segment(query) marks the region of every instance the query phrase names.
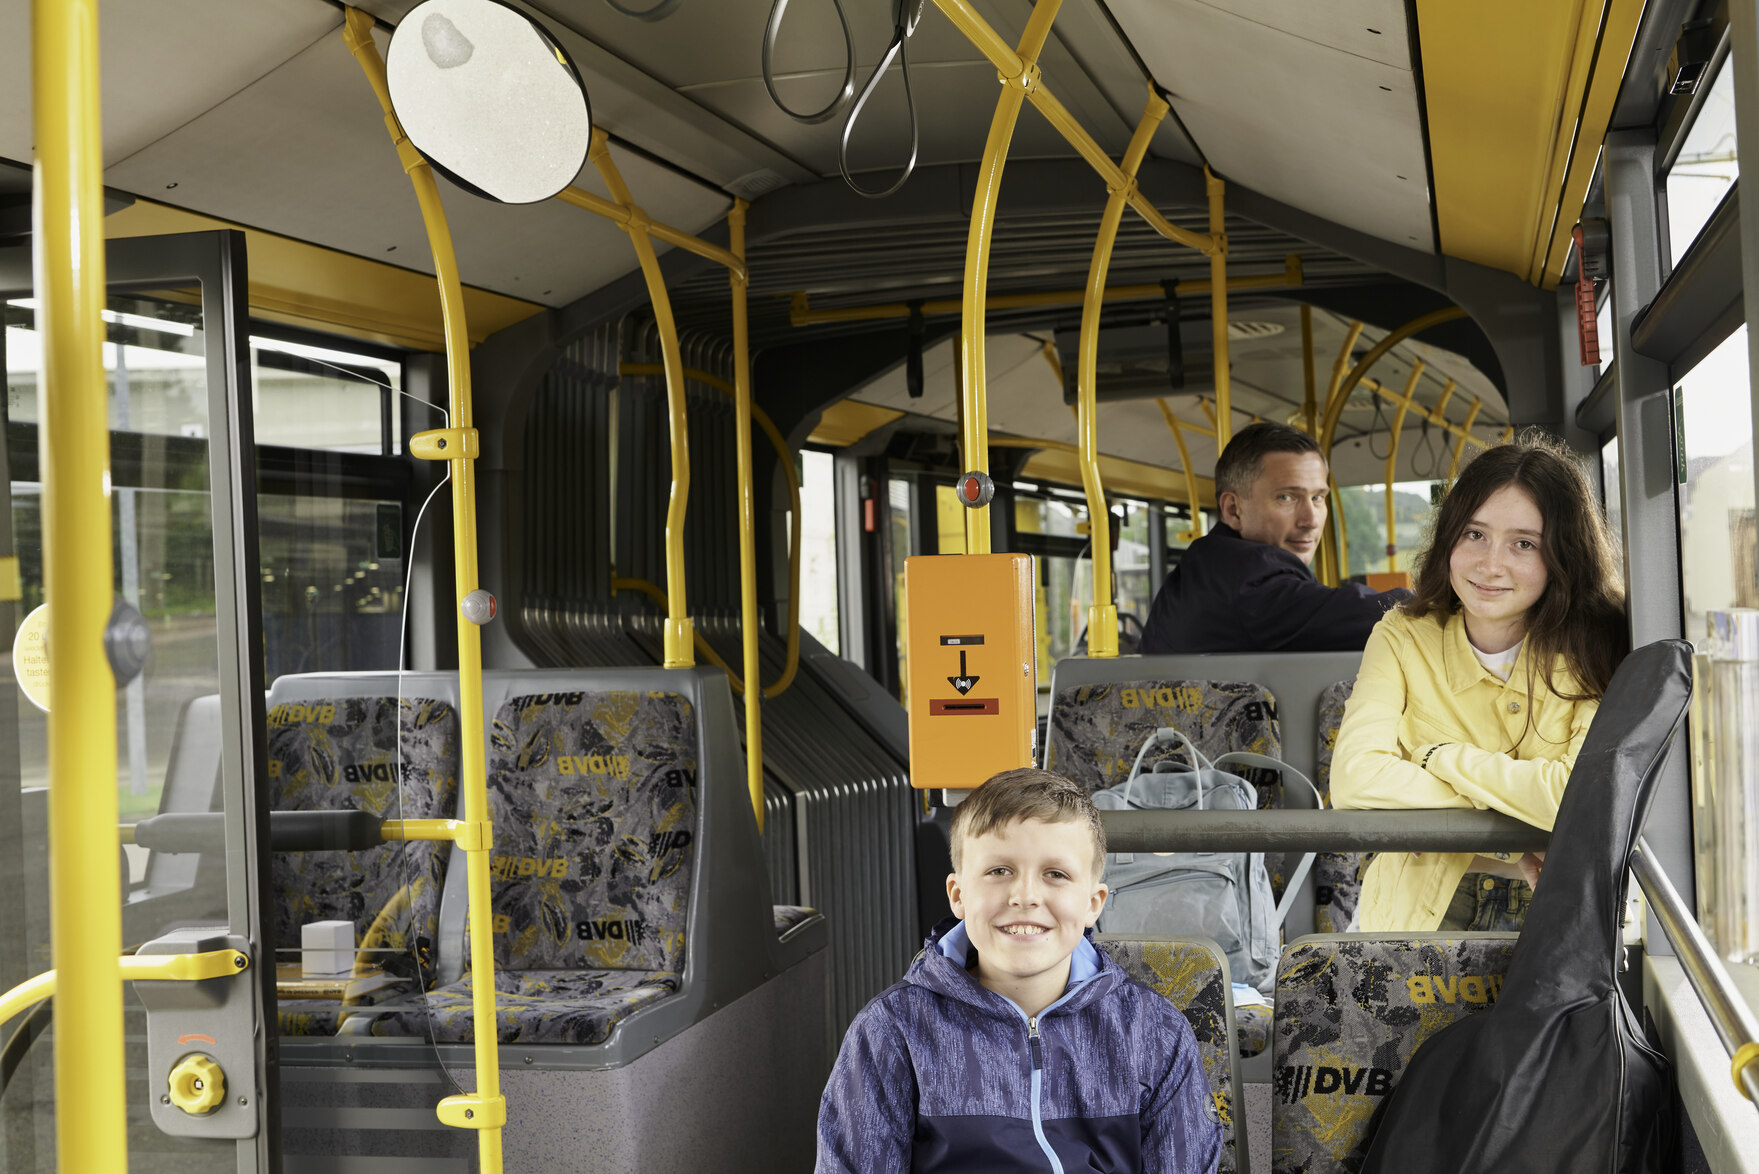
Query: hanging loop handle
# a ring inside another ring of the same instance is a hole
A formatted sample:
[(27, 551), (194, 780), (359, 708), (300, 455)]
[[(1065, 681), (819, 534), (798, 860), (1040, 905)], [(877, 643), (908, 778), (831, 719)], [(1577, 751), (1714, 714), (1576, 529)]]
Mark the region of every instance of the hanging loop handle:
[[(799, 112), (789, 107), (780, 96), (774, 81), (773, 51), (789, 0), (774, 0), (767, 23), (762, 43), (762, 73), (764, 84), (777, 108), (794, 120), (809, 125), (816, 125), (830, 120), (838, 115), (854, 98), (856, 65), (854, 38), (840, 0), (831, 0), (845, 35), (846, 63), (843, 83), (829, 104), (817, 111)], [(662, 7), (677, 0), (662, 0)]]
[[(857, 194), (870, 199), (881, 199), (896, 193), (911, 178), (917, 161), (919, 146), (919, 122), (911, 88), (908, 43), (917, 26), (921, 13), (921, 0), (898, 0), (892, 41), (852, 108), (845, 124), (839, 145), (839, 170), (846, 184)], [(878, 191), (864, 188), (852, 177), (848, 165), (848, 151), (852, 133), (865, 105), (894, 61), (901, 57), (904, 88), (911, 129), (910, 153), (897, 180), (889, 187)]]

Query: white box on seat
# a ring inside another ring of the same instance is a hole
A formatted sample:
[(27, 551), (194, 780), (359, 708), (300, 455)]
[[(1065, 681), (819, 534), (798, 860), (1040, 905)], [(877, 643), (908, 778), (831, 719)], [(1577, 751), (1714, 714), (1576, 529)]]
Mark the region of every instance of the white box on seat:
[(355, 956), (355, 925), (349, 921), (334, 920), (308, 923), (301, 928), (302, 970), (306, 976), (329, 976), (349, 974), (353, 971)]

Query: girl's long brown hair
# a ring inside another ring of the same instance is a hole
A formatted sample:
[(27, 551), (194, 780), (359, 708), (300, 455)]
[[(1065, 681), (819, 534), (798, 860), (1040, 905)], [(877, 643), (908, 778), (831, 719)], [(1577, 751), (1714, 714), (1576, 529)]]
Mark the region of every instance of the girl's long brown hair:
[[(1469, 464), (1441, 502), (1416, 572), (1413, 597), (1401, 606), (1413, 617), (1436, 615), (1445, 621), (1462, 606), (1450, 583), (1450, 555), (1476, 512), (1493, 493), (1509, 485), (1519, 486), (1532, 498), (1544, 521), (1539, 550), (1548, 574), (1547, 587), (1525, 616), (1529, 667), (1528, 694), (1531, 701), (1538, 676), (1559, 697), (1568, 700), (1600, 699), (1628, 647), (1624, 589), (1602, 513), (1584, 471), (1567, 449), (1542, 433), (1530, 431), (1514, 442), (1485, 450)], [(1564, 692), (1551, 676), (1556, 657), (1562, 656), (1580, 693)]]

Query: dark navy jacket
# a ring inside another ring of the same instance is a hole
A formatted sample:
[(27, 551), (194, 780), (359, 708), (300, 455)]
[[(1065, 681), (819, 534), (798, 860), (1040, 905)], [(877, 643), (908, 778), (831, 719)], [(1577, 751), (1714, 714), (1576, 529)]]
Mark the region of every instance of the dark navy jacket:
[(1073, 955), (1069, 988), (1033, 1021), (1012, 1001), (979, 985), (967, 966), (972, 949), (962, 922), (938, 929), (901, 981), (870, 1001), (850, 1026), (820, 1105), (817, 1174), (985, 1172), (1140, 1172), (1144, 1174), (1210, 1174), (1218, 1165), (1222, 1138), (1209, 1086), (1190, 1026), (1173, 1004), (1134, 980), (1084, 938)]
[(1402, 588), (1378, 594), (1359, 584), (1346, 583), (1335, 589), (1322, 585), (1296, 555), (1279, 547), (1248, 540), (1228, 525), (1220, 524), (1188, 547), (1154, 599), (1139, 650), (1144, 654), (1297, 651), (1360, 651), (1381, 615), (1411, 594)]

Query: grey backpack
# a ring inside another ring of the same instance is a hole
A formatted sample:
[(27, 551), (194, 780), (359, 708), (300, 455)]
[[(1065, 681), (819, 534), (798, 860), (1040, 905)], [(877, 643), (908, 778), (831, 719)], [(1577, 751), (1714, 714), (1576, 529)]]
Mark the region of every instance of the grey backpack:
[[(1112, 891), (1097, 926), (1100, 932), (1209, 937), (1218, 943), (1228, 958), (1231, 980), (1267, 990), (1273, 986), (1282, 924), (1314, 859), (1307, 854), (1290, 877), (1281, 905), (1275, 903), (1262, 852), (1109, 853), (1105, 878)], [(1246, 780), (1219, 767), (1233, 764), (1270, 768), (1313, 785), (1287, 764), (1266, 756), (1236, 751), (1208, 761), (1178, 729), (1158, 728), (1143, 745), (1127, 781), (1093, 794), (1095, 807), (1112, 810), (1255, 810), (1258, 791)], [(1170, 743), (1182, 748), (1191, 758), (1191, 769), (1182, 768), (1176, 759), (1162, 760), (1145, 773), (1141, 762), (1153, 746)]]

